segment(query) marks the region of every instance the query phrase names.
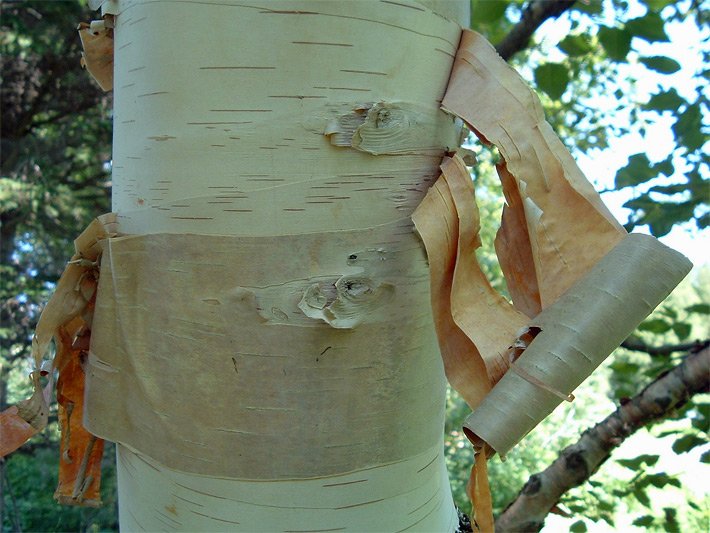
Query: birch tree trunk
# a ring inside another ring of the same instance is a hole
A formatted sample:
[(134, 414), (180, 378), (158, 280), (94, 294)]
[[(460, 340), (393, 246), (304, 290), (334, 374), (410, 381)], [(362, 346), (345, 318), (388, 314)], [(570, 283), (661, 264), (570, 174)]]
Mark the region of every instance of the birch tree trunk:
[(410, 216), (438, 174), (443, 153), (458, 146), (461, 125), (439, 110), (467, 12), (468, 1), (249, 1), (118, 1), (103, 5), (115, 18), (113, 201), (124, 237), (112, 239), (104, 253), (87, 379), (87, 429), (118, 444), (119, 510), (122, 530), (363, 531), (452, 531), (457, 523), (443, 456), (445, 381), (430, 310), (428, 270), (423, 248), (414, 234)]

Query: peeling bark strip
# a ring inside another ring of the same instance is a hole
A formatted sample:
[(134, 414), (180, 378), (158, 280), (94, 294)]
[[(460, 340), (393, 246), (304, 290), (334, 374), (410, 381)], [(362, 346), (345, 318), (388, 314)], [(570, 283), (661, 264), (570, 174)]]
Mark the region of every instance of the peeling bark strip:
[[(539, 98), (514, 69), (507, 65), (483, 37), (465, 29), (443, 105), (443, 109), (463, 119), (483, 141), (497, 146), (504, 160), (499, 170), (510, 201), (509, 208), (516, 211), (515, 216), (503, 220), (507, 227), (502, 230), (510, 244), (522, 243), (522, 248), (497, 247), (504, 273), (514, 295), (525, 295), (514, 300), (516, 307), (529, 313), (535, 310), (534, 302), (539, 301), (542, 308), (549, 306), (626, 236), (626, 232), (614, 218), (545, 119)], [(522, 259), (522, 265), (534, 265), (527, 272), (520, 271), (514, 264)]]
[(662, 417), (681, 406), (694, 394), (708, 392), (708, 369), (710, 365), (710, 350), (706, 347), (696, 353), (690, 354), (674, 369), (658, 378), (637, 395), (620, 406), (617, 410), (595, 426), (584, 432), (578, 442), (566, 448), (552, 464), (542, 472), (532, 476), (518, 496), (496, 520), (496, 531), (501, 533), (511, 531), (536, 531), (542, 528), (546, 516), (565, 492), (581, 484), (591, 477), (610, 456), (614, 449), (637, 430)]
[(424, 243), (429, 261), (431, 292), (431, 303), (441, 352), (448, 380), (473, 409), (478, 406), (490, 389), (507, 371), (509, 364), (505, 356), (508, 346), (514, 341), (517, 332), (528, 320), (513, 308), (489, 283), (476, 260), (475, 251), (480, 245), (479, 231), (480, 225), (472, 180), (460, 156), (446, 159), (442, 165), (442, 175), (436, 182), (412, 216), (418, 233)]
[[(87, 328), (92, 323), (78, 317), (59, 328), (57, 332), (58, 346), (55, 365), (59, 372), (57, 387), (58, 417), (62, 433), (60, 444), (59, 481), (54, 496), (57, 501), (63, 504), (96, 507), (100, 506), (101, 461), (105, 442), (87, 431), (83, 424), (85, 375), (84, 370), (84, 362), (87, 356), (90, 332)], [(88, 314), (93, 312), (93, 297), (89, 304)]]
[(61, 503), (94, 506), (100, 505), (100, 462), (104, 443), (87, 432), (82, 423), (84, 376), (81, 366), (88, 347), (88, 332), (92, 324), (93, 306), (97, 283), (96, 275), (101, 250), (100, 241), (116, 233), (115, 215), (109, 214), (95, 219), (74, 242), (75, 253), (62, 274), (51, 298), (41, 313), (32, 342), (34, 369), (31, 377), (35, 391), (31, 398), (0, 413), (0, 457), (12, 452), (47, 425), (49, 399), (53, 391), (53, 373), (49, 373), (48, 382), (43, 391), (40, 382), (40, 375), (45, 375), (44, 359), (53, 338), (56, 342), (57, 352), (51, 368), (59, 370), (57, 389), (59, 422), (62, 434), (59, 485), (54, 495)]

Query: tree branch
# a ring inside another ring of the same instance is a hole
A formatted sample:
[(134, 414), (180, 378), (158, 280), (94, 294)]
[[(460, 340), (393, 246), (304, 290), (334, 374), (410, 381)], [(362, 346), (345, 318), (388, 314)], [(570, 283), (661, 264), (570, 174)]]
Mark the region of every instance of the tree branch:
[(710, 348), (706, 347), (696, 353), (691, 353), (675, 368), (657, 378), (640, 393), (624, 403), (613, 413), (595, 426), (585, 431), (577, 442), (563, 450), (558, 458), (544, 471), (531, 476), (517, 497), (496, 520), (496, 531), (500, 533), (508, 531), (538, 531), (543, 525), (546, 516), (564, 493), (586, 481), (609, 457), (614, 449), (639, 428), (659, 419), (686, 402), (693, 394), (708, 391), (708, 369), (710, 365)]
[(533, 0), (524, 9), (521, 19), (501, 41), (496, 45), (496, 49), (501, 57), (508, 62), (512, 56), (523, 50), (528, 46), (530, 39), (533, 34), (547, 19), (558, 17), (572, 6), (576, 0)]
[(675, 352), (696, 352), (710, 346), (710, 338), (702, 341), (698, 340), (690, 342), (673, 345), (654, 346), (650, 346), (637, 339), (629, 338), (621, 344), (621, 347), (634, 351), (644, 352), (652, 356), (657, 356), (668, 355)]

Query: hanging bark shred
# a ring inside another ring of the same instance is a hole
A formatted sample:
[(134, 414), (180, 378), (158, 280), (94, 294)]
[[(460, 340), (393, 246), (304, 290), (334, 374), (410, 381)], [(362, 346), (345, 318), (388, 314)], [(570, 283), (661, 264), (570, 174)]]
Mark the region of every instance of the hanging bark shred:
[[(116, 218), (112, 213), (95, 219), (75, 241), (75, 253), (59, 280), (54, 293), (42, 312), (36, 328), (32, 343), (34, 370), (31, 375), (34, 391), (31, 398), (7, 409), (0, 414), (0, 457), (13, 451), (46, 426), (49, 412), (48, 403), (52, 392), (53, 380), (52, 372), (45, 372), (43, 364), (52, 340), (56, 342), (57, 352), (52, 367), (60, 372), (57, 384), (60, 429), (62, 434), (59, 485), (55, 496), (60, 502), (89, 506), (100, 505), (100, 463), (104, 442), (87, 432), (82, 425), (84, 376), (82, 365), (87, 352), (96, 289), (101, 248), (98, 242), (115, 234)], [(42, 388), (41, 376), (47, 376), (48, 384)]]
[[(83, 424), (85, 371), (83, 367), (87, 354), (90, 332), (83, 317), (79, 317), (59, 327), (57, 332), (58, 346), (55, 365), (59, 372), (57, 385), (58, 416), (61, 429), (59, 482), (54, 496), (58, 503), (96, 507), (100, 505), (101, 460), (103, 452), (104, 443), (103, 439), (98, 439), (84, 428)], [(93, 309), (93, 298), (89, 305)]]
[(506, 163), (502, 162), (497, 168), (505, 198), (502, 215), (501, 224), (494, 241), (496, 254), (514, 305), (518, 309), (531, 318), (538, 314), (542, 310), (539, 287), (535, 272), (535, 265), (530, 238), (528, 234), (523, 201), (516, 180), (507, 170)]
[[(425, 245), (430, 266), (431, 300), (436, 329), (447, 377), (452, 385), (472, 407), (477, 406), (493, 384), (500, 379), (507, 369), (505, 350), (514, 339), (517, 331), (525, 322), (525, 318), (491, 287), (476, 260), (475, 249), (481, 244), (478, 235), (480, 227), (472, 182), (462, 160), (456, 155), (445, 160), (442, 166), (442, 175), (431, 188), (412, 216), (416, 229)], [(480, 316), (490, 320), (485, 328), (481, 326)]]

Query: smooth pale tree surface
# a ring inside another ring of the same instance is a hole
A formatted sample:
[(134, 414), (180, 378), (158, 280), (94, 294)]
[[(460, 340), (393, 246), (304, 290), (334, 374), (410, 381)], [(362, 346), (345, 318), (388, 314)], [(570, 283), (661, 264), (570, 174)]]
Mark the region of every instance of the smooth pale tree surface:
[[(418, 2), (200, 2), (120, 2), (105, 3), (105, 11), (115, 14), (113, 202), (125, 240), (116, 240), (116, 251), (134, 245), (148, 275), (123, 279), (120, 270), (100, 279), (96, 320), (116, 327), (95, 328), (90, 363), (88, 429), (118, 441), (119, 511), (123, 529), (360, 530), (452, 530), (456, 520), (443, 459), (444, 379), (430, 314), (426, 262), (409, 217), (436, 176), (444, 150), (457, 148), (460, 123), (439, 110), (463, 24), (467, 22), (467, 2), (435, 3), (441, 14)], [(199, 266), (210, 262), (227, 272), (229, 264), (246, 265), (241, 279), (229, 279)], [(182, 275), (189, 293), (181, 294), (159, 278)], [(144, 317), (167, 315), (166, 321), (123, 321), (140, 307)], [(111, 352), (112, 335), (118, 334), (129, 349)], [(212, 430), (217, 442), (201, 442), (202, 423)], [(167, 426), (176, 445), (157, 446)], [(217, 317), (216, 330), (195, 317), (204, 309), (203, 319)], [(220, 248), (232, 250), (225, 263), (217, 259)], [(121, 383), (131, 384), (144, 394), (132, 395)], [(104, 264), (121, 257), (109, 249)], [(195, 290), (204, 296), (189, 309)], [(389, 415), (373, 425), (375, 411)], [(123, 284), (122, 293), (111, 299), (115, 286)], [(219, 353), (208, 349), (212, 341), (220, 343)], [(207, 240), (180, 234), (211, 235)], [(120, 352), (123, 368), (112, 359)], [(105, 308), (117, 304), (115, 315)]]

